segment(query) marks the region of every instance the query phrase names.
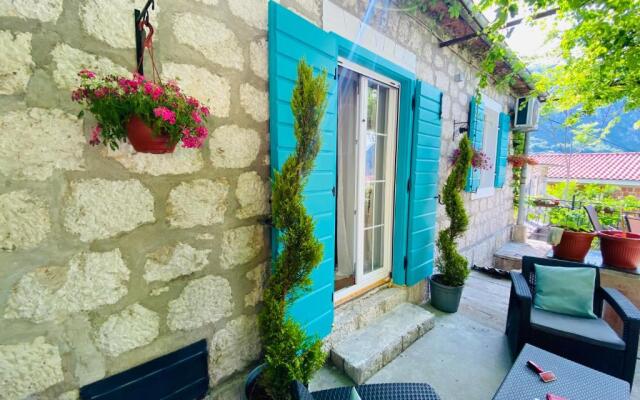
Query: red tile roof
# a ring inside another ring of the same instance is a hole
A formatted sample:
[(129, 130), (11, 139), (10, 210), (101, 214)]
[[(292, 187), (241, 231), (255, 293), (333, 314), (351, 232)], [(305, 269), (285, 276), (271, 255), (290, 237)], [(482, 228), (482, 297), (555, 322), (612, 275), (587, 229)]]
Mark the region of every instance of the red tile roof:
[(568, 154), (551, 153), (545, 154), (534, 154), (533, 157), (538, 163), (550, 166), (546, 177), (554, 179), (567, 179), (567, 174), (569, 179), (582, 180), (631, 181), (636, 181), (640, 182), (640, 152), (629, 152), (627, 153), (594, 153)]

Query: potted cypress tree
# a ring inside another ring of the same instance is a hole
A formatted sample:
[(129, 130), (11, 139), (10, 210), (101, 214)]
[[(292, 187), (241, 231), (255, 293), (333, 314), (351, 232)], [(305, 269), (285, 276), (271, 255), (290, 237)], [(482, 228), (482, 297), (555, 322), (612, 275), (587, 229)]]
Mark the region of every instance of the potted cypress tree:
[(438, 253), (437, 266), (439, 273), (432, 276), (430, 280), (431, 304), (441, 311), (452, 313), (458, 310), (464, 283), (469, 273), (467, 259), (458, 252), (456, 246), (456, 239), (466, 231), (468, 226), (468, 218), (460, 192), (464, 189), (469, 168), (472, 164), (473, 152), (469, 139), (465, 136), (460, 141), (452, 171), (448, 177), (443, 189), (443, 198), (446, 212), (450, 220), (450, 225), (439, 232), (437, 240)]
[(310, 285), (310, 273), (321, 262), (323, 251), (322, 245), (314, 235), (314, 222), (303, 205), (303, 190), (320, 148), (320, 126), (326, 107), (327, 87), (326, 72), (314, 77), (312, 68), (303, 61), (298, 64), (298, 76), (293, 92), (291, 103), (294, 120), (295, 150), (284, 163), (280, 171), (275, 171), (272, 187), (272, 213), (273, 225), (278, 233), (279, 251), (275, 259), (266, 284), (263, 303), (259, 316), (260, 335), (264, 353), (264, 364), (253, 371), (248, 378), (245, 393), (249, 399), (287, 400), (291, 398), (290, 387), (292, 381), (297, 380), (307, 384), (313, 375), (322, 365), (326, 357), (322, 349), (322, 342), (317, 338), (309, 337), (301, 326), (287, 315), (287, 309)]

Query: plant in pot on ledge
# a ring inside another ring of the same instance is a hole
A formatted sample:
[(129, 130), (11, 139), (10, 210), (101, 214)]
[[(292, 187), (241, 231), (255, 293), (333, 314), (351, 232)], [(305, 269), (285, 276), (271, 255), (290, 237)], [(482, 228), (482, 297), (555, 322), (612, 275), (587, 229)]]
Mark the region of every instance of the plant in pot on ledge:
[(456, 312), (459, 306), (464, 283), (469, 273), (468, 262), (456, 249), (456, 239), (468, 228), (468, 218), (460, 192), (464, 189), (468, 173), (474, 154), (468, 137), (463, 137), (460, 141), (452, 171), (448, 177), (443, 189), (443, 198), (446, 212), (450, 220), (449, 226), (439, 232), (437, 242), (439, 255), (437, 260), (438, 274), (433, 275), (430, 280), (431, 304), (439, 310), (451, 313)]
[(264, 364), (250, 374), (245, 391), (249, 399), (287, 400), (291, 398), (290, 385), (295, 380), (307, 384), (313, 375), (322, 365), (326, 357), (322, 349), (322, 342), (316, 338), (309, 337), (301, 326), (287, 315), (287, 308), (310, 287), (310, 273), (322, 261), (323, 246), (314, 236), (314, 222), (303, 205), (303, 190), (320, 148), (320, 126), (326, 107), (327, 85), (325, 72), (314, 78), (312, 68), (302, 61), (298, 64), (298, 78), (292, 93), (291, 108), (294, 118), (295, 150), (284, 163), (280, 171), (274, 171), (272, 190), (272, 211), (273, 225), (278, 233), (278, 254), (274, 261), (265, 287), (263, 305), (259, 315), (260, 336), (264, 352)]
[(173, 80), (166, 83), (151, 81), (136, 73), (131, 79), (114, 75), (99, 79), (93, 71), (83, 70), (78, 73), (81, 79), (80, 87), (72, 92), (72, 100), (83, 104), (85, 110), (80, 112), (80, 118), (87, 111), (91, 112), (98, 122), (92, 131), (90, 142), (94, 146), (101, 142), (113, 149), (117, 149), (120, 141), (128, 140), (136, 151), (147, 153), (172, 153), (179, 141), (183, 147), (194, 148), (200, 147), (208, 135), (208, 131), (204, 124), (209, 114), (208, 108), (201, 105), (199, 101), (182, 93), (178, 85)]
[(555, 207), (550, 210), (549, 214), (549, 218), (552, 225), (552, 231), (549, 238), (553, 248), (553, 257), (561, 259), (579, 262), (583, 262), (589, 250), (596, 235), (592, 230), (586, 214), (583, 209), (572, 209), (564, 207)]

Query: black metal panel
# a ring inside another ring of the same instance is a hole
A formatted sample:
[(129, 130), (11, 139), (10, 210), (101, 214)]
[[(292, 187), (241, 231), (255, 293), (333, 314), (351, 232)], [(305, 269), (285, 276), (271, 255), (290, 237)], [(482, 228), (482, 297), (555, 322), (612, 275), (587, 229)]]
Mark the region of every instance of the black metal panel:
[(80, 397), (84, 400), (187, 400), (201, 399), (205, 396), (208, 389), (209, 379), (207, 365), (207, 347), (206, 340), (202, 340), (179, 350), (102, 380), (80, 388)]

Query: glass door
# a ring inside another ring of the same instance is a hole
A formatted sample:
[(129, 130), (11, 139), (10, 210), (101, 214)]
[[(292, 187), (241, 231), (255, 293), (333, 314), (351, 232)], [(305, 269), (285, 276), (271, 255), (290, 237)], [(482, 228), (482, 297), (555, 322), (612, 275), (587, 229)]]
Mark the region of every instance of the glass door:
[(337, 231), (335, 279), (336, 300), (357, 293), (390, 277), (392, 262), (392, 243), (395, 184), (395, 166), (399, 86), (394, 82), (376, 74), (353, 65), (343, 65), (339, 68), (338, 125), (338, 156)]

